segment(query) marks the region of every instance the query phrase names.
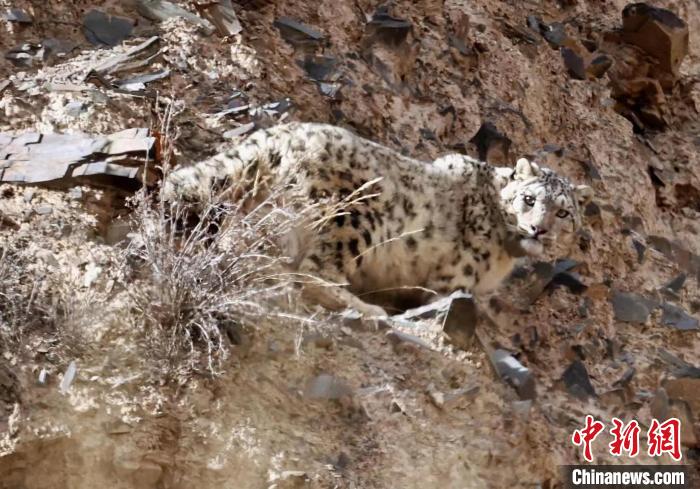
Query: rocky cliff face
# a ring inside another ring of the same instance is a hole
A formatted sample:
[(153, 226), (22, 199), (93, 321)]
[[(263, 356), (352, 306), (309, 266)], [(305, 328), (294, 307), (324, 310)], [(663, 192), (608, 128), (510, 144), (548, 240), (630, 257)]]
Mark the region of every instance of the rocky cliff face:
[[(585, 417), (638, 419), (645, 429), (653, 418), (678, 417), (683, 422), (683, 462), (697, 467), (700, 430), (699, 326), (700, 100), (700, 7), (693, 1), (660, 2), (653, 7), (617, 1), (510, 2), (441, 0), (379, 2), (355, 1), (164, 2), (0, 2), (3, 9), (0, 72), (0, 151), (5, 161), (0, 197), (2, 224), (2, 355), (0, 365), (0, 487), (393, 487), (560, 487), (559, 465), (581, 461), (581, 451), (570, 442)], [(270, 314), (246, 329), (229, 332), (215, 377), (205, 368), (168, 369), (133, 312), (139, 303), (128, 294), (144, 277), (125, 274), (124, 250), (134, 213), (126, 202), (142, 181), (156, 186), (157, 172), (142, 171), (144, 159), (164, 161), (163, 146), (174, 140), (173, 163), (196, 162), (254, 129), (285, 120), (324, 121), (346, 126), (364, 136), (426, 161), (448, 152), (462, 152), (504, 165), (525, 154), (596, 190), (595, 202), (586, 209), (585, 229), (571, 242), (552, 250), (549, 262), (525, 264), (501, 291), (481, 301), (477, 334), (462, 330), (472, 315), (457, 302), (421, 316), (396, 319), (389, 330), (375, 330), (355, 320), (302, 310), (305, 322)], [(615, 462), (602, 435), (593, 451), (598, 461)], [(79, 141), (56, 138), (53, 134), (89, 134)], [(525, 369), (516, 375), (507, 368), (514, 358)], [(650, 462), (646, 453), (624, 463)]]

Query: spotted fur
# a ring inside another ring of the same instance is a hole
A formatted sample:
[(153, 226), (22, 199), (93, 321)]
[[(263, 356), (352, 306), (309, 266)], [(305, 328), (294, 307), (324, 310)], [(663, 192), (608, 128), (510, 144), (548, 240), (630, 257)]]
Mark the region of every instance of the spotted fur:
[[(303, 238), (305, 251), (296, 256), (299, 270), (348, 287), (327, 288), (319, 302), (333, 308), (350, 306), (369, 314), (382, 313), (353, 294), (383, 302), (406, 295), (406, 291), (431, 291), (440, 295), (460, 289), (477, 293), (493, 290), (511, 270), (518, 256), (541, 251), (543, 235), (552, 238), (570, 223), (570, 232), (580, 224), (579, 197), (590, 197), (589, 187), (574, 187), (563, 177), (524, 159), (518, 161), (515, 168), (497, 168), (463, 155), (452, 154), (437, 159), (431, 164), (406, 157), (390, 149), (359, 137), (347, 130), (330, 125), (309, 123), (290, 123), (255, 133), (242, 143), (205, 161), (172, 172), (164, 182), (163, 191), (166, 199), (180, 198), (196, 202), (206, 201), (214, 189), (273, 185), (277, 182), (294, 180), (296, 188), (313, 200), (334, 197), (345, 198), (364, 186), (366, 197), (347, 206), (314, 236)], [(328, 290), (333, 290), (333, 299), (328, 298)]]

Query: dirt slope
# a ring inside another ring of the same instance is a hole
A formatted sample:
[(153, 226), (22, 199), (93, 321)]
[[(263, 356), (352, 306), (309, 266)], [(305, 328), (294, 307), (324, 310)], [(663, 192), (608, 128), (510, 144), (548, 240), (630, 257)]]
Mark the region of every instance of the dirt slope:
[[(393, 23), (370, 22), (380, 3), (364, 1), (251, 1), (232, 4), (243, 31), (233, 36), (207, 35), (182, 17), (159, 22), (143, 18), (134, 2), (41, 2), (0, 0), (0, 7), (23, 8), (33, 19), (31, 24), (3, 21), (0, 48), (5, 54), (20, 44), (54, 38), (77, 45), (67, 54), (34, 58), (30, 65), (0, 59), (0, 106), (0, 131), (111, 133), (131, 127), (159, 128), (159, 116), (168, 102), (175, 103), (176, 162), (188, 164), (215, 152), (252, 121), (260, 128), (281, 120), (324, 121), (348, 126), (362, 135), (424, 160), (455, 150), (503, 164), (526, 154), (596, 190), (595, 205), (587, 210), (586, 230), (575, 242), (562, 245), (549, 257), (576, 259), (574, 281), (586, 287), (546, 286), (548, 282), (528, 267), (492, 298), (481, 298), (494, 322), (480, 324), (488, 346), (507, 350), (533, 373), (537, 399), (523, 401), (512, 386), (495, 377), (483, 348), (476, 343), (464, 351), (445, 342), (438, 320), (396, 324), (395, 328), (421, 339), (405, 341), (301, 305), (308, 322), (264, 319), (235, 342), (217, 377), (201, 369), (168, 375), (133, 326), (128, 280), (123, 276), (123, 243), (112, 240), (116, 218), (130, 215), (124, 203), (131, 191), (87, 184), (74, 190), (1, 184), (2, 245), (19, 260), (18, 279), (28, 297), (59, 296), (63, 305), (51, 320), (33, 321), (20, 342), (0, 344), (0, 488), (150, 487), (340, 487), (345, 488), (438, 487), (455, 488), (560, 487), (559, 465), (583, 460), (569, 439), (586, 414), (647, 423), (669, 412), (684, 416), (684, 464), (699, 466), (700, 409), (697, 372), (679, 373), (687, 363), (700, 367), (700, 329), (672, 327), (657, 306), (641, 322), (623, 322), (611, 303), (618, 292), (629, 292), (679, 307), (693, 319), (700, 315), (700, 158), (700, 5), (692, 0), (658, 2), (684, 20), (690, 33), (687, 54), (663, 98), (663, 124), (652, 125), (641, 110), (654, 104), (643, 98), (622, 116), (614, 87), (639, 77), (627, 74), (650, 60), (647, 54), (610, 40), (609, 33), (621, 27), (624, 1), (527, 2), (446, 0), (396, 1), (388, 6)], [(167, 68), (169, 76), (131, 94), (87, 77), (91, 67), (157, 34), (161, 53), (147, 67), (106, 76), (108, 83)], [(80, 23), (92, 7), (135, 21), (130, 37), (114, 47), (95, 47), (86, 40)], [(565, 66), (562, 45), (587, 58), (605, 54), (614, 63), (600, 78), (577, 79)], [(583, 364), (596, 395), (587, 396), (561, 380), (567, 369)], [(573, 44), (552, 43), (528, 23), (528, 15), (551, 27), (557, 21)], [(295, 34), (274, 25), (287, 16), (315, 31)], [(616, 463), (600, 437), (595, 454), (598, 461)], [(179, 2), (191, 12), (207, 16), (207, 2)], [(487, 121), (501, 134), (490, 139), (474, 138)], [(309, 393), (328, 380), (333, 375), (335, 386), (318, 399)], [(661, 290), (683, 271), (688, 277), (677, 291)], [(60, 388), (72, 361), (78, 369), (65, 393)], [(669, 463), (643, 454), (624, 463)], [(71, 90), (51, 88), (47, 83), (79, 86)], [(638, 313), (644, 302), (633, 298), (631, 309)]]

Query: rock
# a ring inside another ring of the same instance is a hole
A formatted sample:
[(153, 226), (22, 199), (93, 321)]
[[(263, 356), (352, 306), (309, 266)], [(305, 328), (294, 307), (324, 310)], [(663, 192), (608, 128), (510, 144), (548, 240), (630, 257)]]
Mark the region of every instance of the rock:
[(700, 378), (694, 378), (687, 377), (683, 378), (669, 379), (663, 383), (663, 387), (670, 399), (675, 399), (687, 402), (692, 411), (698, 418), (700, 421)]
[(48, 373), (46, 369), (42, 368), (39, 374), (37, 381), (40, 385), (46, 385), (48, 378)]
[(314, 346), (321, 349), (331, 350), (335, 347), (334, 339), (330, 335), (317, 332), (308, 332), (303, 335), (302, 340), (302, 345), (312, 344)]
[(667, 419), (669, 408), (669, 399), (664, 387), (658, 388), (650, 402), (649, 406), (652, 417), (656, 419), (663, 420)]
[(427, 349), (431, 349), (430, 345), (420, 338), (416, 336), (394, 329), (390, 329), (385, 335), (392, 345), (395, 350), (400, 348), (401, 346), (405, 344)]
[(58, 268), (60, 265), (55, 255), (50, 250), (44, 249), (40, 249), (36, 251), (35, 256), (37, 259), (41, 261), (48, 266)]
[(555, 22), (549, 25), (536, 18), (532, 19), (528, 18), (528, 24), (532, 27), (536, 22), (537, 29), (553, 49), (558, 49), (566, 44), (568, 39), (563, 23)]
[(636, 373), (636, 369), (633, 367), (631, 367), (624, 373), (622, 377), (614, 382), (613, 385), (623, 387), (627, 386), (631, 381), (634, 377)]
[(30, 203), (34, 197), (36, 192), (34, 188), (28, 188), (24, 191), (23, 195), (23, 199), (25, 203)]
[(288, 471), (283, 471), (277, 476), (271, 478), (269, 481), (273, 483), (266, 488), (268, 489), (300, 489), (309, 485), (310, 479), (306, 472), (299, 470), (286, 470)]
[(666, 326), (670, 326), (680, 330), (695, 330), (700, 329), (698, 319), (688, 315), (683, 309), (673, 304), (667, 302), (661, 303), (662, 312), (661, 323)]
[(232, 36), (240, 33), (243, 29), (233, 8), (231, 0), (218, 0), (217, 3), (210, 4), (205, 6), (205, 15), (210, 22), (216, 26), (216, 28), (221, 36)]
[(562, 47), (560, 51), (566, 68), (569, 74), (574, 78), (585, 81), (587, 73), (585, 59), (574, 50), (568, 47)]
[(610, 69), (613, 64), (613, 60), (609, 55), (605, 54), (591, 55), (581, 43), (569, 42), (567, 46), (561, 47), (560, 51), (566, 68), (568, 72), (573, 78), (581, 80), (600, 78)]
[(589, 160), (581, 160), (580, 162), (584, 168), (585, 174), (586, 172), (586, 177), (592, 180), (602, 180), (599, 170), (593, 162)]
[(389, 410), (391, 413), (398, 413), (407, 414), (407, 412), (405, 402), (400, 399), (396, 398), (395, 398), (391, 400), (391, 402)]
[(550, 283), (553, 286), (563, 286), (569, 289), (572, 293), (577, 294), (581, 294), (586, 291), (588, 287), (581, 281), (578, 274), (570, 272), (561, 272), (555, 274)]
[(512, 405), (513, 411), (518, 417), (525, 421), (529, 419), (532, 408), (533, 402), (532, 400), (520, 400), (518, 401), (513, 401), (511, 405)]
[(157, 56), (160, 40), (158, 36), (152, 36), (143, 42), (129, 48), (124, 52), (111, 56), (95, 65), (92, 70), (95, 74), (104, 76), (120, 70), (133, 69), (134, 65), (142, 66), (146, 65)]
[(597, 395), (591, 382), (585, 365), (579, 360), (574, 360), (571, 364), (565, 371), (562, 376), (562, 379), (568, 392), (572, 395), (584, 401), (591, 397), (596, 397)]
[(672, 373), (677, 377), (683, 377), (700, 378), (700, 368), (696, 367), (672, 354), (663, 348), (659, 348), (658, 353), (661, 360), (668, 364), (674, 366), (677, 370)]
[(41, 41), (41, 44), (45, 52), (44, 55), (44, 61), (50, 65), (56, 58), (63, 59), (77, 47), (76, 43), (70, 40), (51, 38), (47, 38)]
[(353, 391), (351, 387), (342, 380), (332, 375), (326, 374), (321, 374), (309, 381), (304, 390), (304, 398), (311, 399), (338, 400), (342, 398), (353, 396)]
[(136, 5), (138, 13), (151, 20), (161, 22), (173, 17), (181, 17), (195, 25), (206, 35), (211, 35), (215, 30), (214, 25), (210, 22), (169, 1), (163, 0), (137, 0)]
[(586, 68), (586, 72), (589, 77), (597, 78), (601, 78), (610, 68), (613, 64), (613, 59), (609, 56), (605, 54), (601, 54), (594, 57), (588, 64)]
[(564, 25), (558, 22), (555, 22), (549, 25), (543, 24), (542, 27), (542, 35), (552, 48), (559, 48), (565, 45), (568, 39), (568, 35), (566, 34)]
[(623, 408), (627, 400), (625, 390), (621, 388), (617, 388), (601, 393), (598, 397), (599, 403), (609, 409), (617, 410)]
[(226, 336), (231, 344), (236, 346), (236, 349), (239, 356), (246, 356), (250, 350), (252, 343), (252, 339), (240, 322), (230, 318), (223, 317), (219, 321), (219, 326)]
[(451, 409), (464, 400), (473, 399), (478, 393), (481, 388), (477, 385), (467, 386), (444, 393), (436, 389), (432, 383), (428, 387), (427, 392), (432, 403), (437, 407), (444, 410), (448, 410)]
[(674, 374), (680, 377), (686, 377), (700, 379), (700, 368), (690, 365), (686, 365), (679, 368)]
[(317, 81), (324, 81), (329, 80), (331, 74), (335, 69), (337, 62), (337, 58), (330, 56), (306, 56), (303, 62), (300, 63), (301, 67), (305, 70), (311, 79)]
[(72, 187), (68, 192), (68, 197), (72, 200), (81, 200), (83, 197), (83, 192), (81, 188), (79, 187)]
[(671, 241), (663, 236), (649, 235), (647, 239), (648, 244), (661, 253), (668, 259), (677, 264), (679, 268), (685, 271), (690, 275), (694, 275), (700, 281), (700, 257), (689, 251), (679, 243)]
[(155, 179), (153, 168), (146, 176), (142, 170), (147, 155), (154, 158), (155, 138), (150, 136), (149, 129), (133, 128), (107, 135), (65, 134), (43, 134), (28, 132), (15, 135), (0, 132), (0, 152), (6, 156), (0, 169), (0, 182), (47, 183), (58, 185), (71, 186), (82, 180), (103, 185), (108, 184), (135, 189), (145, 178), (149, 183)]
[(499, 131), (493, 123), (487, 121), (483, 123), (477, 132), (470, 141), (476, 146), (479, 159), (494, 164), (510, 164), (509, 151), (511, 144), (511, 140)]
[(618, 321), (644, 324), (657, 304), (650, 300), (645, 298), (639, 294), (614, 291), (611, 300), (615, 317)]
[(390, 16), (387, 6), (380, 6), (376, 10), (367, 26), (366, 35), (373, 40), (378, 40), (387, 44), (396, 46), (405, 41), (408, 35), (412, 30), (412, 25), (410, 21)]
[(339, 92), (343, 85), (339, 83), (330, 83), (322, 82), (318, 84), (319, 88), (319, 91), (325, 96), (335, 100), (339, 100)]
[(39, 215), (48, 215), (53, 213), (53, 207), (49, 205), (40, 205), (35, 209), (35, 213)]
[(298, 46), (321, 43), (325, 38), (324, 34), (314, 28), (301, 23), (289, 17), (284, 16), (279, 18), (274, 22), (274, 26), (278, 28), (283, 39), (291, 44)]
[(450, 46), (455, 49), (463, 56), (469, 57), (475, 60), (475, 54), (474, 50), (469, 43), (469, 16), (465, 13), (460, 11), (455, 13), (455, 15), (452, 19), (450, 32), (448, 36), (448, 41)]
[(102, 271), (102, 267), (97, 265), (91, 261), (86, 267), (86, 271), (83, 277), (83, 286), (86, 288), (90, 288), (95, 281), (100, 275)]
[(409, 321), (417, 319), (425, 319), (434, 318), (441, 314), (446, 313), (453, 299), (457, 297), (472, 297), (468, 294), (464, 294), (459, 292), (456, 292), (447, 297), (441, 298), (422, 306), (406, 310), (404, 313), (392, 317), (398, 320), (405, 320)]
[(23, 24), (32, 24), (32, 18), (25, 10), (18, 8), (11, 8), (3, 14), (3, 18), (7, 21), (12, 22)]
[(251, 132), (255, 129), (256, 126), (254, 122), (243, 124), (236, 128), (224, 132), (223, 136), (228, 139), (238, 138)]
[(632, 243), (633, 245), (637, 254), (637, 260), (640, 265), (644, 260), (646, 250), (646, 246), (637, 240), (633, 238)]
[(71, 117), (78, 117), (84, 110), (85, 106), (83, 102), (77, 101), (73, 101), (66, 104), (64, 109), (66, 114)]
[(63, 377), (59, 386), (59, 390), (63, 393), (68, 392), (77, 372), (77, 367), (75, 361), (71, 361), (63, 376)]
[(496, 349), (489, 356), (491, 362), (498, 375), (513, 386), (521, 399), (535, 399), (537, 395), (535, 383), (535, 380), (530, 370), (525, 367), (506, 350)]
[(464, 296), (462, 297), (455, 297), (451, 299), (448, 311), (442, 326), (442, 330), (449, 339), (451, 343), (460, 348), (466, 350), (472, 346), (476, 327), (478, 321), (477, 306), (472, 296)]
[(24, 67), (28, 68), (33, 66), (36, 64), (42, 64), (44, 57), (44, 51), (41, 45), (36, 43), (25, 42), (10, 49), (4, 56), (8, 60), (18, 67)]
[(91, 9), (85, 16), (83, 20), (83, 31), (85, 36), (89, 42), (95, 45), (111, 47), (118, 45), (125, 39), (130, 36), (134, 26), (134, 21), (130, 19), (126, 18), (109, 15), (97, 9)]
[(545, 25), (541, 19), (541, 18), (531, 14), (526, 17), (526, 22), (529, 28), (539, 33), (541, 33), (542, 30), (544, 25)]
[(594, 202), (589, 202), (584, 209), (584, 216), (587, 218), (601, 218), (601, 211), (600, 207)]
[(680, 440), (682, 445), (688, 447), (697, 447), (700, 434), (696, 434), (695, 425), (695, 421), (700, 418), (696, 415), (694, 416), (693, 410), (686, 401), (675, 399), (671, 399), (669, 407), (668, 416), (670, 418), (677, 418), (680, 422)]
[(524, 288), (523, 294), (526, 304), (533, 304), (548, 287), (559, 286), (565, 286), (575, 293), (579, 294), (586, 290), (587, 286), (581, 282), (577, 274), (569, 272), (569, 271), (580, 264), (576, 261), (568, 259), (561, 259), (552, 263), (540, 261), (533, 263), (527, 283)]
[(119, 88), (130, 91), (137, 91), (146, 89), (146, 84), (169, 77), (170, 75), (170, 70), (164, 69), (156, 72), (139, 75), (127, 79), (115, 81), (115, 83)]
[(635, 3), (626, 6), (623, 10), (622, 15), (623, 24), (622, 29), (622, 39), (627, 43), (638, 47), (659, 61), (659, 68), (675, 77), (679, 77), (679, 68), (682, 61), (688, 52), (689, 37), (688, 28), (685, 22), (674, 13), (666, 9), (651, 6), (645, 3)]
[(685, 280), (689, 277), (684, 273), (680, 273), (674, 277), (661, 288), (669, 290), (673, 292), (678, 292), (682, 289), (685, 284)]

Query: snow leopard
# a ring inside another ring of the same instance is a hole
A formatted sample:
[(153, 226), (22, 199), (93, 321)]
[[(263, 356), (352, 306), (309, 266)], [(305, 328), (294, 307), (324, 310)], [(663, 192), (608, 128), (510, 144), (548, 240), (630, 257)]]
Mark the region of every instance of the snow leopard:
[(513, 269), (518, 259), (528, 255), (540, 255), (560, 234), (576, 232), (581, 225), (582, 208), (592, 197), (592, 187), (574, 184), (564, 177), (523, 157), (512, 167), (497, 167), (462, 154), (449, 154), (430, 162), (420, 161), (359, 136), (345, 128), (326, 124), (291, 122), (256, 131), (239, 144), (191, 166), (178, 168), (166, 175), (161, 191), (165, 201), (205, 202), (226, 189), (256, 188), (255, 195), (262, 199), (273, 185), (289, 182), (312, 202), (330, 199), (346, 204), (320, 229), (297, 241), (305, 244), (296, 250), (295, 266), (299, 273), (322, 278), (323, 285), (303, 285), (304, 290), (316, 303), (334, 310), (351, 308), (367, 316), (381, 316), (404, 299), (421, 303), (459, 290), (477, 295), (494, 290)]

